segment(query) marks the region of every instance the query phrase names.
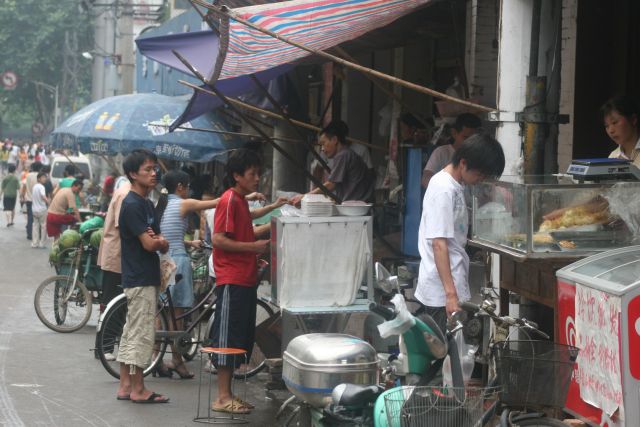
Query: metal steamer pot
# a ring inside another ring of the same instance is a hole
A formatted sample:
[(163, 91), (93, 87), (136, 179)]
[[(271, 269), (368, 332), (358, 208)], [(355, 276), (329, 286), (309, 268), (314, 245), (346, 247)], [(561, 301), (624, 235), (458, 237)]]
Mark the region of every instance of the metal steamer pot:
[(283, 378), (288, 389), (297, 397), (316, 407), (324, 407), (331, 402), (331, 393), (334, 387), (342, 383), (369, 385), (378, 384), (378, 366), (376, 352), (372, 346), (362, 339), (345, 334), (325, 333), (315, 333), (300, 336), (293, 339), (289, 344), (283, 356)]

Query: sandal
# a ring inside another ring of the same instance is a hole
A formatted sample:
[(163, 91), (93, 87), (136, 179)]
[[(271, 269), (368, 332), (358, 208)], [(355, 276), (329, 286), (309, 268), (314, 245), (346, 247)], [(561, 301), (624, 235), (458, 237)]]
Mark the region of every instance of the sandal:
[(249, 403), (245, 401), (239, 397), (238, 396), (234, 396), (233, 399), (235, 402), (251, 410), (252, 409), (256, 408), (255, 407), (254, 405)]
[[(195, 375), (195, 374), (188, 371), (184, 362), (182, 362), (178, 364), (173, 366), (167, 366), (167, 370), (171, 375), (174, 371), (180, 378), (181, 379), (193, 379)], [(180, 368), (181, 366), (184, 370), (185, 371), (181, 371), (177, 368)]]
[(235, 399), (232, 399), (224, 403), (214, 402), (211, 404), (211, 408), (213, 411), (234, 414), (248, 414), (251, 412), (249, 408), (241, 404)]
[(152, 392), (150, 396), (148, 398), (139, 400), (129, 399), (134, 403), (147, 404), (164, 403), (168, 403), (170, 399), (166, 397), (161, 395), (154, 392)]

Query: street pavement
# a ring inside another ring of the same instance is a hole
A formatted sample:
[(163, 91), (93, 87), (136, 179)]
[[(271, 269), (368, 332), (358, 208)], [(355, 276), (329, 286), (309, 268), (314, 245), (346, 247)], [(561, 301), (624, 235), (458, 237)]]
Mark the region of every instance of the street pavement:
[[(77, 332), (66, 334), (57, 333), (45, 327), (36, 316), (33, 304), (34, 293), (39, 283), (55, 273), (48, 263), (48, 250), (31, 248), (25, 232), (26, 217), (18, 214), (14, 227), (7, 229), (3, 214), (0, 223), (0, 426), (96, 426), (193, 426), (198, 394), (198, 376), (200, 372), (198, 359), (188, 364), (190, 370), (196, 373), (196, 379), (186, 380), (145, 377), (147, 388), (170, 397), (171, 401), (166, 404), (142, 405), (116, 399), (117, 380), (110, 376), (93, 354), (94, 341), (98, 314), (96, 305), (89, 324)], [(267, 375), (263, 373), (250, 379), (247, 388), (247, 400), (256, 405), (256, 409), (247, 417), (250, 425), (272, 426), (277, 424), (274, 418), (282, 399), (287, 397), (286, 392), (276, 393), (276, 398), (268, 397), (264, 390)], [(236, 382), (237, 392), (242, 395), (242, 382)], [(214, 394), (216, 385), (214, 376), (213, 380)]]

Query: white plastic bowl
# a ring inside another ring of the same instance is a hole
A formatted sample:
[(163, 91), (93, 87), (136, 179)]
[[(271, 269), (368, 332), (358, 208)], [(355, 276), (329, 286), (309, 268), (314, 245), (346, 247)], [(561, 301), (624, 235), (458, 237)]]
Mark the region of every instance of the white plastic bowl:
[(347, 205), (341, 204), (343, 205), (336, 205), (335, 207), (337, 210), (339, 215), (346, 216), (362, 216), (367, 215), (372, 205), (370, 204), (351, 204)]

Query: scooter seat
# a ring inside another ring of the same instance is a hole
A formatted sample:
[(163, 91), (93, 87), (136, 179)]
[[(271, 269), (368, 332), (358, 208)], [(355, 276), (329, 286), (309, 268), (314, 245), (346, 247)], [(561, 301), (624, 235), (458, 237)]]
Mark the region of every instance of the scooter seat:
[(375, 402), (376, 398), (385, 390), (381, 387), (376, 385), (368, 385), (370, 386), (351, 384), (340, 384), (334, 388), (332, 394), (332, 400), (335, 405), (346, 407), (361, 407), (369, 403)]

